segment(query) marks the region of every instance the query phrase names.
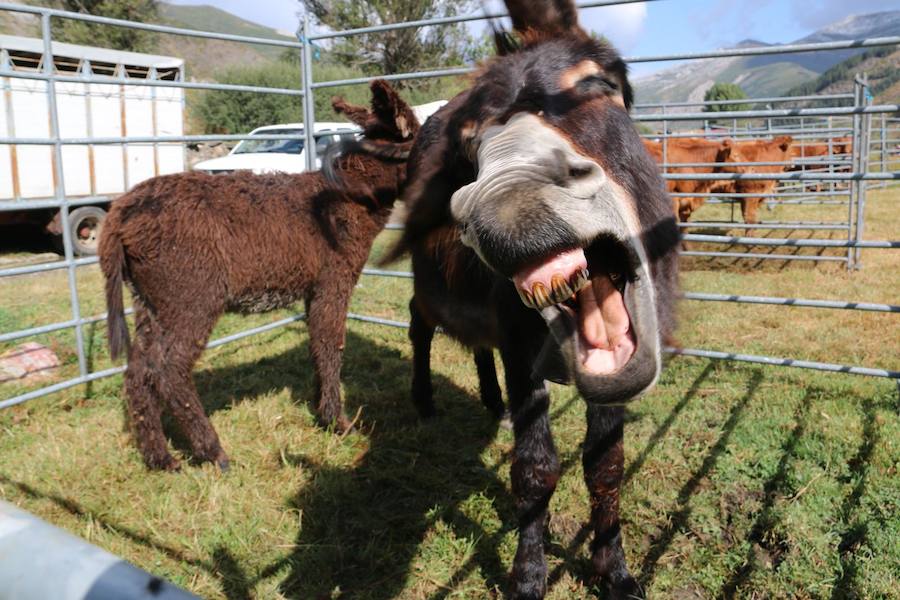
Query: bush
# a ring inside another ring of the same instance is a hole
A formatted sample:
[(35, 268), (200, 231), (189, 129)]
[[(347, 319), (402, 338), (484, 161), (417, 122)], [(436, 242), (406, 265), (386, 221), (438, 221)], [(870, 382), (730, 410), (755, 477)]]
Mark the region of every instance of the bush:
[[(747, 95), (739, 85), (732, 83), (716, 83), (704, 94), (704, 101), (717, 101), (747, 99)], [(713, 112), (736, 111), (749, 110), (752, 105), (744, 103), (736, 104), (723, 104), (709, 105), (704, 107), (704, 112)]]

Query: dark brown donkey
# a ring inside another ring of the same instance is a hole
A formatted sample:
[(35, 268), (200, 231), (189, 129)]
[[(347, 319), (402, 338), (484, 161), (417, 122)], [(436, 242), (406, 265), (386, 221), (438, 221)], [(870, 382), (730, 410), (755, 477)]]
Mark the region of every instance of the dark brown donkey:
[(479, 365), (484, 394), (500, 401), (486, 349), (498, 347), (503, 361), (516, 442), (512, 464), (512, 487), (518, 512), (519, 540), (513, 567), (511, 595), (516, 598), (540, 598), (545, 595), (547, 568), (542, 544), (549, 503), (561, 471), (550, 430), (548, 380), (575, 384), (588, 404), (583, 460), (586, 482), (591, 496), (592, 558), (596, 571), (616, 598), (641, 592), (625, 565), (619, 522), (619, 488), (623, 473), (623, 406), (653, 385), (661, 368), (661, 350), (674, 325), (679, 236), (663, 181), (628, 116), (632, 95), (624, 63), (614, 49), (581, 30), (572, 1), (506, 1), (517, 36), (497, 34), (499, 57), (486, 64), (469, 89), (456, 97), (423, 125), (410, 154), (408, 180), (403, 197), (409, 208), (405, 233), (387, 260), (411, 252), (415, 271), (415, 297), (411, 305), (415, 364), (413, 395), (421, 413), (433, 413), (427, 349), (435, 325), (482, 353)]
[[(350, 424), (342, 408), (339, 380), (348, 301), (376, 235), (383, 229), (405, 176), (407, 150), (419, 127), (414, 113), (383, 80), (372, 83), (372, 111), (335, 100), (334, 107), (363, 128), (364, 139), (351, 145), (337, 165), (349, 187), (344, 191), (332, 188), (321, 173), (257, 175), (242, 173), (213, 176), (194, 172), (156, 178), (143, 183), (114, 202), (105, 223), (100, 244), (100, 263), (106, 278), (110, 351), (114, 357), (129, 345), (122, 298), (123, 280), (132, 290), (135, 312), (135, 339), (129, 350), (125, 384), (130, 422), (144, 460), (149, 468), (176, 469), (179, 465), (168, 450), (160, 419), (162, 411), (168, 408), (191, 445), (194, 458), (227, 467), (229, 461), (198, 398), (192, 379), (192, 367), (203, 350), (216, 322), (225, 310), (246, 313), (265, 312), (304, 300), (317, 385), (318, 414), (322, 422), (344, 431)], [(353, 151), (367, 147), (368, 153)]]

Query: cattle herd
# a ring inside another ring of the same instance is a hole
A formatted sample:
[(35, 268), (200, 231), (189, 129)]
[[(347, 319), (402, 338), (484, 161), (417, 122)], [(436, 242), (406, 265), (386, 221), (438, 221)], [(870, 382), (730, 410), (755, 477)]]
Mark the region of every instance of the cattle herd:
[[(342, 408), (339, 380), (348, 300), (371, 248), (399, 196), (407, 206), (404, 232), (385, 260), (411, 255), (414, 274), (410, 336), (413, 346), (412, 400), (423, 418), (435, 415), (430, 376), (430, 343), (437, 327), (473, 350), (483, 401), (495, 419), (508, 413), (516, 436), (510, 476), (519, 533), (510, 586), (514, 598), (544, 598), (548, 573), (543, 544), (549, 503), (562, 470), (550, 429), (548, 381), (575, 385), (587, 404), (587, 430), (582, 451), (585, 483), (591, 497), (592, 565), (613, 599), (642, 594), (625, 563), (619, 519), (619, 488), (624, 472), (623, 430), (626, 404), (654, 385), (661, 369), (661, 352), (673, 332), (680, 240), (675, 216), (657, 162), (688, 163), (668, 170), (677, 173), (779, 173), (797, 148), (790, 139), (714, 142), (692, 138), (642, 142), (628, 114), (634, 98), (623, 61), (612, 47), (582, 30), (571, 0), (506, 1), (516, 35), (496, 29), (497, 56), (485, 64), (468, 87), (422, 124), (386, 81), (373, 82), (371, 108), (351, 106), (336, 98), (333, 106), (363, 128), (363, 139), (340, 144), (325, 157), (323, 171), (298, 175), (177, 174), (146, 181), (114, 203), (102, 233), (100, 260), (106, 279), (110, 350), (129, 353), (125, 387), (131, 429), (148, 468), (178, 470), (160, 422), (168, 411), (190, 444), (194, 460), (230, 464), (193, 386), (191, 370), (222, 312), (262, 312), (304, 301), (317, 386), (316, 410), (322, 423), (343, 432), (352, 426)], [(774, 188), (774, 181), (668, 181), (668, 191), (689, 194), (676, 199), (675, 214), (685, 221), (710, 192), (738, 192), (747, 222), (753, 222), (760, 199)], [(135, 342), (130, 343), (123, 307), (122, 285), (131, 289), (135, 310)], [(495, 348), (504, 365), (508, 406), (502, 399), (494, 363)]]

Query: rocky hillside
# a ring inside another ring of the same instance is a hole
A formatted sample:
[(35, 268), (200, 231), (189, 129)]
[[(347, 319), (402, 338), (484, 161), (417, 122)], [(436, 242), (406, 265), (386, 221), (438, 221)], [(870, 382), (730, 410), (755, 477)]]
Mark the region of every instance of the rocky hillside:
[[(752, 97), (782, 95), (801, 84), (813, 81), (831, 67), (865, 50), (853, 49), (836, 51), (711, 59), (694, 61), (634, 80), (638, 102), (668, 102), (701, 100), (707, 89), (717, 82), (737, 83)], [(900, 10), (866, 15), (849, 16), (791, 44), (797, 44), (900, 35)], [(755, 40), (745, 40), (734, 47), (757, 47), (771, 45)]]

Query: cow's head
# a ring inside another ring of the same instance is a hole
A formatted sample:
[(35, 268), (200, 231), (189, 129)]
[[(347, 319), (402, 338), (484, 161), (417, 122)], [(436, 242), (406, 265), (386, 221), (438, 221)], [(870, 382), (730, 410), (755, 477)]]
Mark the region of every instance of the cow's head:
[(520, 44), (499, 44), (501, 55), (485, 66), (470, 89), (455, 98), (424, 126), (410, 158), (410, 181), (404, 198), (412, 209), (405, 236), (409, 244), (451, 213), (464, 243), (473, 249), (485, 264), (514, 284), (524, 304), (540, 312), (553, 334), (544, 349), (544, 357), (563, 358), (564, 373), (552, 378), (575, 382), (586, 399), (601, 402), (625, 402), (651, 385), (660, 370), (661, 339), (671, 329), (678, 233), (658, 169), (645, 150), (627, 113), (633, 101), (625, 63), (610, 45), (587, 34), (578, 24), (574, 4), (563, 0), (541, 2), (508, 0), (507, 4)]

